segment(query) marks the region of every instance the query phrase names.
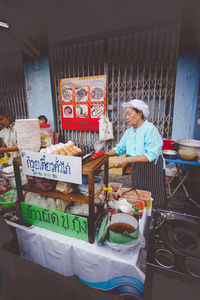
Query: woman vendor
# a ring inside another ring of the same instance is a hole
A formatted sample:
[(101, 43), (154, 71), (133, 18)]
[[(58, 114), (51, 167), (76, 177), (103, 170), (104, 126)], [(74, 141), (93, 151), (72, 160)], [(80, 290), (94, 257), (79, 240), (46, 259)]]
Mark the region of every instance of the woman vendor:
[(0, 138), (2, 138), (3, 142), (1, 147), (0, 149), (0, 153), (8, 152), (9, 156), (8, 164), (12, 164), (13, 160), (13, 158), (19, 156), (19, 152), (18, 151), (16, 135), (15, 128), (15, 124), (13, 120), (12, 116), (7, 107), (0, 106), (0, 129), (1, 127), (0, 134)]
[(160, 207), (164, 208), (166, 200), (164, 161), (162, 155), (162, 150), (163, 140), (156, 127), (151, 123), (146, 120), (149, 114), (149, 110), (147, 105), (141, 100), (136, 99), (123, 103), (122, 105), (125, 111), (125, 117), (126, 121), (130, 127), (126, 130), (119, 143), (111, 150), (106, 153), (110, 156), (119, 156), (126, 154), (127, 156), (119, 159), (115, 165), (115, 167), (124, 167), (131, 162), (132, 178), (132, 187), (135, 188), (150, 191), (154, 200), (152, 205), (155, 207)]

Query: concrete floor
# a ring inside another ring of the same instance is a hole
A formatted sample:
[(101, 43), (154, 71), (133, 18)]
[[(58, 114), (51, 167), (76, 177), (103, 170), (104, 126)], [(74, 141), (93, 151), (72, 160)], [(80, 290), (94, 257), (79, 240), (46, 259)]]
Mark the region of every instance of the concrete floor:
[(4, 220), (0, 217), (0, 294), (0, 300), (69, 300), (80, 300), (84, 299), (91, 300), (117, 300), (134, 299), (134, 297), (119, 296), (91, 288), (82, 283), (76, 276), (66, 277), (27, 260), (20, 258), (17, 252), (17, 240)]

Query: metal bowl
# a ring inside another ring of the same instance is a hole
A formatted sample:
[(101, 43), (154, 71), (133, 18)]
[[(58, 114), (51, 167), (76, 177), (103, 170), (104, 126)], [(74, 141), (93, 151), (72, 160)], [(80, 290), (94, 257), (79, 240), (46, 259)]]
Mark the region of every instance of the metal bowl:
[(163, 150), (163, 156), (166, 158), (176, 158), (177, 156), (177, 152), (174, 150)]
[(198, 156), (197, 152), (196, 152), (192, 150), (188, 150), (182, 149), (183, 150), (179, 150), (178, 152), (180, 156), (183, 160), (191, 161), (197, 158), (197, 154)]
[(176, 142), (179, 146), (179, 150), (190, 150), (194, 151), (198, 153), (200, 153), (200, 142), (199, 140), (191, 139), (184, 139), (180, 140), (177, 140)]

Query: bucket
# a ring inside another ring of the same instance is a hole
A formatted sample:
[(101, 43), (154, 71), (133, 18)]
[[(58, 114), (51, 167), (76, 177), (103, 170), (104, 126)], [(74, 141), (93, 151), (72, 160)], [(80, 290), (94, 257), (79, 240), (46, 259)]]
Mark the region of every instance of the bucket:
[(131, 216), (130, 214), (122, 213), (116, 213), (111, 216), (111, 220), (108, 229), (109, 242), (113, 243), (124, 244), (131, 242), (137, 239), (139, 234), (139, 226), (138, 222), (135, 217)]
[(17, 135), (17, 143), (18, 147), (20, 150), (24, 150), (39, 151), (40, 149), (41, 144), (40, 131), (40, 127), (39, 120), (37, 119), (16, 119), (15, 122), (15, 127)]

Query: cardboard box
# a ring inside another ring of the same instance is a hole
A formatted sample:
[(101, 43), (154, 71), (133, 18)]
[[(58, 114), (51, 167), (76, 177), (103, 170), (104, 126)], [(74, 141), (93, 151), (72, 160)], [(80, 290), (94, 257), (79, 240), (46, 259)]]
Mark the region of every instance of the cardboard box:
[(123, 175), (124, 169), (123, 167), (119, 168), (115, 168), (113, 167), (117, 161), (121, 158), (126, 156), (126, 154), (125, 154), (121, 156), (116, 157), (118, 156), (115, 156), (109, 157), (109, 174), (118, 175)]
[(109, 174), (116, 175), (123, 175), (124, 169), (125, 168), (110, 168), (109, 170)]

